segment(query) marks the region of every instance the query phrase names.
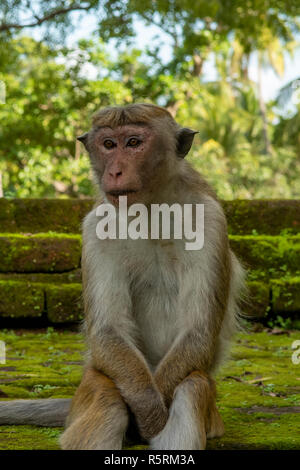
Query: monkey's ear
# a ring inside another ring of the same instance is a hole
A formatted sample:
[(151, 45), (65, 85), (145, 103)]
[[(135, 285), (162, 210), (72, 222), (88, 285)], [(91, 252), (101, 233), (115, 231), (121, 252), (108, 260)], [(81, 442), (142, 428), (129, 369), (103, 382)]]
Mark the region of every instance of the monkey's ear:
[(89, 133), (87, 132), (82, 135), (78, 137), (77, 136), (77, 140), (78, 140), (83, 143), (86, 149), (87, 149), (87, 145), (88, 137)]
[(198, 132), (188, 128), (182, 128), (178, 131), (177, 136), (177, 153), (180, 158), (184, 158), (186, 156), (190, 149), (192, 145), (194, 137)]

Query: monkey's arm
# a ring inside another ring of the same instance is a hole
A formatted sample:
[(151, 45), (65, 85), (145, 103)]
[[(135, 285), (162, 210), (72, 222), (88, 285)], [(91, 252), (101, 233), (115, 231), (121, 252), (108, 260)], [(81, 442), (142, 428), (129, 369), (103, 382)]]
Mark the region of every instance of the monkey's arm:
[[(178, 310), (177, 314), (178, 320), (182, 325), (182, 332), (175, 340), (171, 347), (159, 364), (155, 372), (155, 380), (167, 404), (171, 404), (175, 387), (193, 371), (197, 370), (205, 374), (209, 373), (215, 362), (221, 328), (227, 308), (229, 296), (231, 272), (231, 257), (225, 232), (222, 239), (215, 237), (215, 242), (207, 242), (203, 249), (197, 252), (191, 252), (185, 255), (185, 261), (188, 268), (183, 269), (179, 280), (180, 285)], [(205, 239), (213, 238), (214, 234), (208, 232)]]
[(157, 387), (152, 374), (148, 367), (144, 358), (138, 349), (127, 341), (112, 328), (107, 328), (102, 331), (98, 337), (94, 336), (90, 343), (91, 350), (92, 364), (113, 380), (120, 392), (124, 400), (128, 405), (134, 414), (141, 434), (145, 439), (149, 439), (158, 434), (164, 427), (168, 417), (168, 412), (163, 400), (162, 396)]
[(216, 346), (214, 339), (210, 334), (199, 328), (193, 328), (193, 330), (188, 331), (177, 340), (159, 364), (154, 375), (156, 383), (167, 405), (170, 406), (176, 386), (193, 371), (199, 371), (206, 375), (211, 367)]

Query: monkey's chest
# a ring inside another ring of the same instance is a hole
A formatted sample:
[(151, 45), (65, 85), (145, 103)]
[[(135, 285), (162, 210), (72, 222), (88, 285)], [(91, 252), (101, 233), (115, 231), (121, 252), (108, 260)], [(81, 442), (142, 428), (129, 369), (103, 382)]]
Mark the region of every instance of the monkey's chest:
[(132, 294), (133, 312), (138, 328), (141, 344), (141, 348), (150, 366), (155, 367), (160, 360), (168, 351), (178, 333), (179, 326), (178, 309), (178, 279), (175, 266), (169, 256), (164, 252), (157, 250), (157, 252), (144, 253), (142, 269), (138, 270), (137, 274), (133, 282)]

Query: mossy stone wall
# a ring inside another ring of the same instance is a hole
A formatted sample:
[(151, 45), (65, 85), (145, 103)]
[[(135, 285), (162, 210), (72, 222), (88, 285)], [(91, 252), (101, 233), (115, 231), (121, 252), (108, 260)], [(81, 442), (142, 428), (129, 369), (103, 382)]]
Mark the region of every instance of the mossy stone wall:
[[(81, 238), (80, 234), (82, 219), (91, 209), (94, 202), (90, 199), (81, 200), (75, 199), (9, 199), (0, 198), (0, 318), (42, 318), (50, 323), (61, 323), (79, 321), (82, 317), (80, 258), (81, 250)], [(243, 306), (244, 313), (254, 318), (271, 318), (279, 315), (297, 317), (300, 311), (300, 201), (288, 200), (257, 200), (253, 201), (235, 200), (222, 203), (227, 217), (231, 246), (248, 271), (249, 300)]]

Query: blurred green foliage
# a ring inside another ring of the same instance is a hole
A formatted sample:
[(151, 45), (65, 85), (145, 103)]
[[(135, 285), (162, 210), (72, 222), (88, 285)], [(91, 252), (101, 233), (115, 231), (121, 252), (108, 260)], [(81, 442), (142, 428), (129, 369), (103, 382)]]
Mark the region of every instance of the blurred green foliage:
[[(147, 101), (166, 106), (179, 123), (200, 130), (188, 159), (211, 181), (220, 198), (295, 198), (300, 196), (300, 100), (295, 100), (291, 113), (285, 113), (282, 98), (264, 104), (260, 80), (254, 84), (249, 78), (249, 63), (254, 53), (258, 59), (258, 78), (266, 67), (271, 67), (279, 76), (283, 73), (285, 56), (294, 52), (297, 46), (295, 39), (299, 31), (300, 4), (298, 0), (211, 0), (158, 0), (154, 1), (112, 0), (81, 2), (53, 0), (49, 2), (17, 0), (2, 0), (0, 8), (0, 79), (6, 85), (6, 103), (0, 105), (0, 170), (4, 197), (92, 196), (94, 190), (87, 156), (75, 137), (89, 129), (91, 115), (102, 106)], [(83, 10), (82, 15), (95, 15), (98, 26), (93, 38), (80, 40), (71, 47), (66, 40), (74, 24), (73, 11)], [(162, 35), (142, 50), (137, 47), (135, 33), (137, 21), (160, 30)], [(213, 60), (216, 68), (216, 80), (207, 82), (203, 68), (208, 60)], [(168, 60), (161, 58), (162, 37), (169, 38), (170, 52)], [(285, 88), (286, 101), (291, 97), (292, 83)], [(39, 27), (38, 39), (30, 32)], [(112, 54), (111, 39), (115, 45), (116, 54)]]

